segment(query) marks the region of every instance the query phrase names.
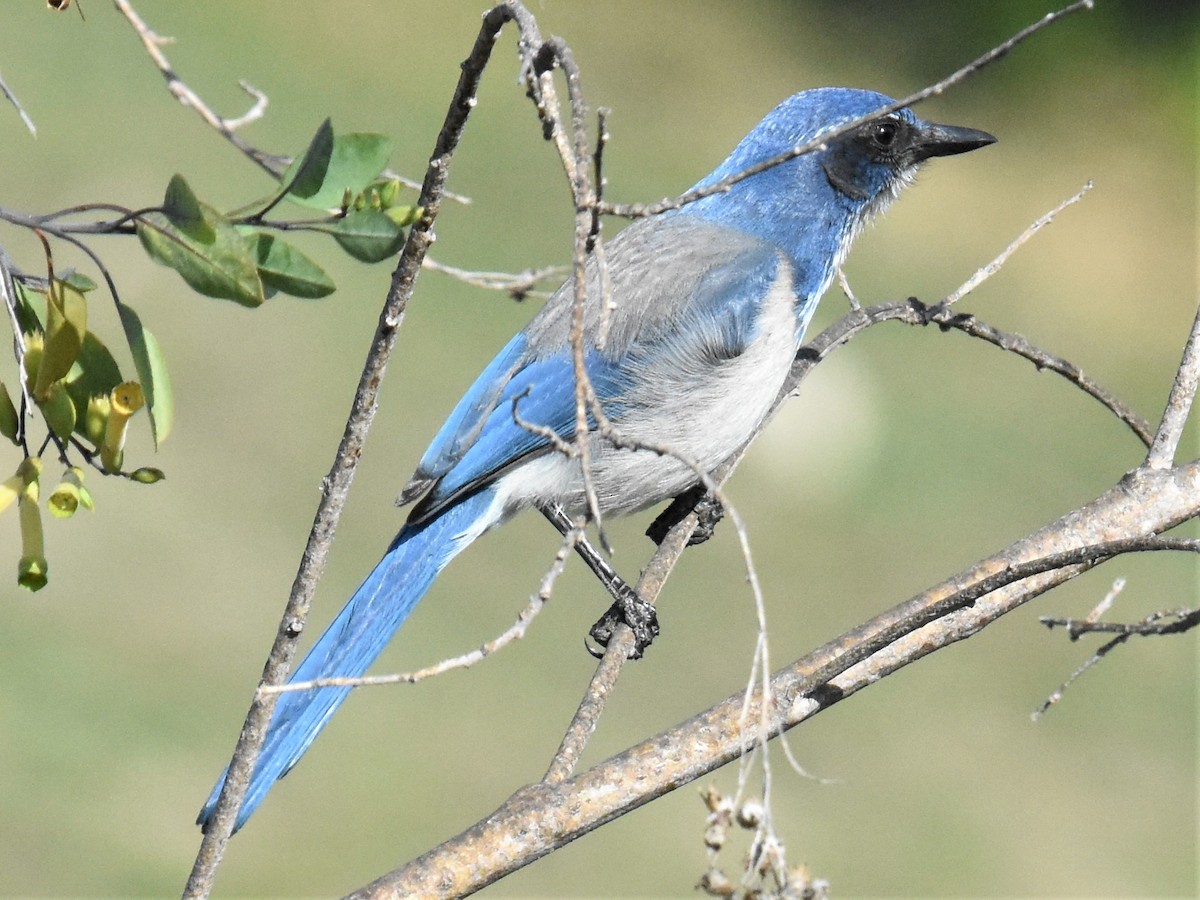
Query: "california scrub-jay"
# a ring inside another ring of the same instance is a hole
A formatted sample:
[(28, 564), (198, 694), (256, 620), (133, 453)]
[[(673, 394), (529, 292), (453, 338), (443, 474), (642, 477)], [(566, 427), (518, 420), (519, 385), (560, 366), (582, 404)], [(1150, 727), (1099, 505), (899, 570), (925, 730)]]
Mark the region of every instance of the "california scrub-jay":
[[(628, 442), (671, 448), (675, 456), (617, 446), (594, 431), (589, 434), (591, 478), (602, 515), (632, 513), (683, 493), (738, 449), (759, 426), (785, 380), (815, 308), (862, 226), (891, 202), (927, 158), (968, 152), (996, 141), (985, 131), (927, 123), (905, 108), (863, 125), (817, 149), (678, 209), (632, 223), (607, 244), (604, 278), (594, 256), (588, 258), (584, 332), (586, 370), (605, 415)], [(576, 427), (576, 384), (569, 341), (575, 285), (570, 279), (487, 366), (436, 434), (400, 499), (417, 503), (385, 554), (292, 675), (292, 681), (363, 675), (448, 563), (474, 540), (527, 507), (559, 507), (572, 517), (587, 514), (580, 460), (552, 447), (548, 431), (570, 441)], [(795, 94), (770, 112), (699, 186), (712, 184), (894, 102), (876, 92), (828, 87)], [(274, 783), (294, 766), (349, 693), (348, 687), (281, 693), (235, 827), (241, 828)], [(197, 819), (204, 827), (214, 813), (223, 775)]]

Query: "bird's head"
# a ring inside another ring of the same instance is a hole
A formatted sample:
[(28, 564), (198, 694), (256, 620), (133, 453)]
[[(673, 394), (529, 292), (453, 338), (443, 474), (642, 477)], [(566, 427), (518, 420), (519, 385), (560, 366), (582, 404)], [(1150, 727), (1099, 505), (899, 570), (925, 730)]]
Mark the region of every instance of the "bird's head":
[[(921, 164), (932, 157), (963, 153), (991, 144), (997, 139), (982, 130), (924, 122), (906, 108), (872, 120), (826, 142), (824, 146), (736, 183), (727, 191), (708, 196), (684, 210), (759, 235), (782, 246), (802, 265), (815, 253), (839, 261), (857, 230), (875, 213), (883, 210), (914, 177)], [(696, 187), (711, 185), (831, 132), (841, 126), (893, 103), (892, 99), (876, 92), (845, 88), (820, 88), (797, 93), (780, 104), (744, 137), (727, 159)]]

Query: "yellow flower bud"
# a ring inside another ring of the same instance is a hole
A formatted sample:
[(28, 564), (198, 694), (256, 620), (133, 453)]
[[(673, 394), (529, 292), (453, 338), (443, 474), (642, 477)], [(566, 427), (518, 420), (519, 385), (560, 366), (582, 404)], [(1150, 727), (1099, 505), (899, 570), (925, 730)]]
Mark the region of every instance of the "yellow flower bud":
[(82, 494), (83, 489), (82, 482), (84, 473), (78, 467), (70, 467), (65, 472), (62, 479), (48, 499), (47, 504), (50, 513), (57, 518), (66, 518), (73, 515), (83, 501)]
[(109, 396), (111, 410), (106, 422), (104, 438), (100, 448), (102, 464), (107, 472), (115, 472), (120, 470), (123, 459), (123, 451), (129, 418), (144, 405), (144, 395), (140, 385), (135, 382), (126, 382), (112, 389)]
[(18, 584), (32, 591), (38, 590), (46, 585), (48, 567), (44, 551), (44, 542), (40, 510), (38, 505), (40, 472), (42, 467), (40, 459), (30, 458), (23, 461), (18, 470), (25, 481), (18, 500), (18, 507), (22, 545), (22, 552), (18, 565)]

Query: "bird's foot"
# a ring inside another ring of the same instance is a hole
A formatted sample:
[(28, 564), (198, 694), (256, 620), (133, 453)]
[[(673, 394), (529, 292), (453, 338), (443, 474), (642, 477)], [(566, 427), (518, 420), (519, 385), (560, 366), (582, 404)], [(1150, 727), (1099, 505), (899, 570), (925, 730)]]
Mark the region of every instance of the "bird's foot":
[[(589, 631), (589, 636), (602, 648), (607, 648), (619, 625), (625, 624), (633, 631), (634, 643), (629, 652), (629, 659), (639, 659), (660, 632), (655, 606), (642, 599), (634, 589), (622, 583), (618, 592), (619, 597)], [(603, 651), (588, 647), (589, 652), (596, 658), (603, 656)]]
[(661, 544), (671, 529), (693, 511), (697, 513), (699, 522), (688, 541), (688, 546), (703, 543), (713, 536), (717, 524), (724, 516), (723, 506), (717, 498), (709, 493), (703, 484), (697, 484), (677, 497), (672, 502), (647, 528), (646, 535), (657, 544)]

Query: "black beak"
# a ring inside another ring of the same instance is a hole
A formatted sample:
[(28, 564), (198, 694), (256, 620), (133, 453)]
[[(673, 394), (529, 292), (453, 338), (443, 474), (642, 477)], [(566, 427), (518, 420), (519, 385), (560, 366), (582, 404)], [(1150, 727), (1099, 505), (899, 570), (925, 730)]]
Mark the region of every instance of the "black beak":
[(971, 128), (930, 123), (921, 123), (912, 147), (912, 152), (917, 162), (933, 157), (955, 155), (971, 151), (995, 143), (998, 139), (990, 134), (981, 130)]

